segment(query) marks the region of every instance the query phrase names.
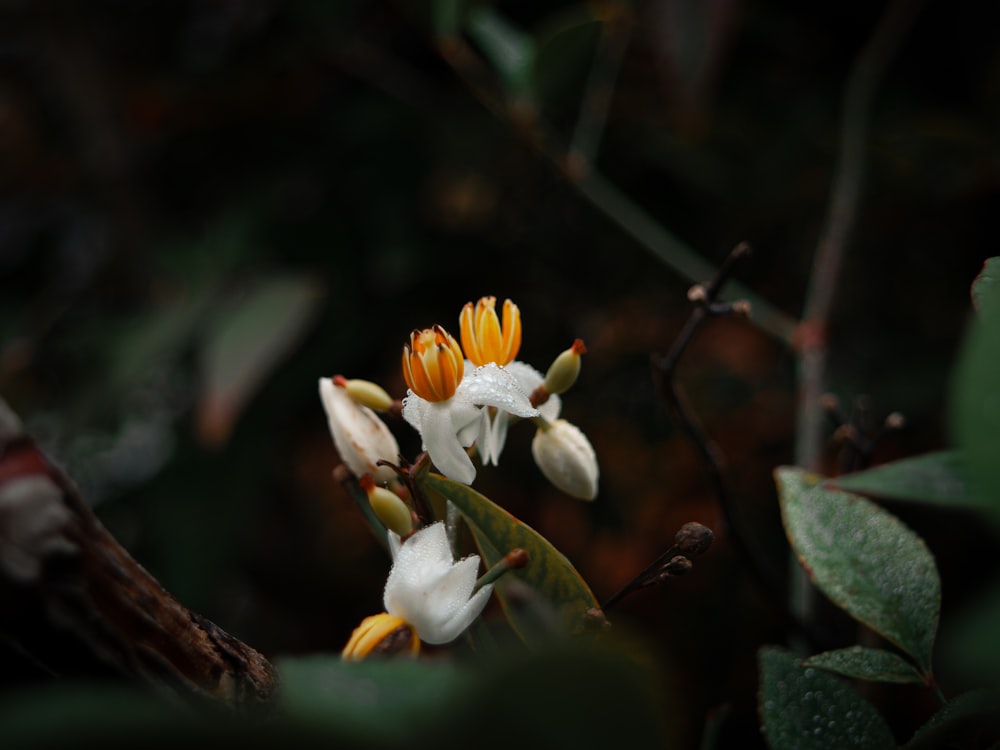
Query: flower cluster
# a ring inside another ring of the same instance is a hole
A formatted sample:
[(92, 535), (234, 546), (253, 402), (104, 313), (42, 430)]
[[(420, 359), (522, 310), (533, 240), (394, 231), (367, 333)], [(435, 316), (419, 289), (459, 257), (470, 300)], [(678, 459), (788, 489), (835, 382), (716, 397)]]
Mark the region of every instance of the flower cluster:
[(413, 331), (402, 350), (401, 364), (407, 392), (399, 402), (374, 383), (337, 376), (319, 379), (319, 390), (333, 440), (343, 462), (367, 497), (366, 507), (386, 529), (393, 562), (384, 591), (385, 612), (364, 619), (343, 651), (343, 659), (356, 660), (374, 653), (418, 653), (421, 643), (440, 644), (455, 640), (483, 610), (492, 590), (492, 581), (510, 566), (524, 564), (523, 553), (491, 569), (485, 578), (477, 579), (480, 558), (474, 554), (456, 562), (444, 523), (420, 517), (412, 509), (396, 472), (401, 462), (397, 441), (379, 414), (397, 411), (420, 434), (424, 451), (438, 471), (455, 481), (470, 485), (476, 477), (475, 456), (483, 465), (498, 464), (511, 424), (527, 420), (537, 428), (530, 452), (541, 471), (555, 486), (577, 498), (592, 500), (597, 494), (598, 467), (594, 450), (581, 430), (560, 417), (561, 395), (576, 382), (585, 348), (580, 339), (556, 357), (545, 374), (516, 359), (521, 345), (521, 318), (516, 304), (506, 299), (498, 316), (495, 297), (482, 297), (476, 304), (466, 303), (459, 316), (460, 343), (441, 325)]
[[(408, 392), (402, 400), (402, 416), (421, 436), (422, 446), (439, 472), (456, 481), (471, 485), (477, 473), (469, 449), (474, 449), (482, 465), (498, 464), (512, 421), (527, 420), (537, 426), (531, 452), (542, 473), (557, 487), (575, 497), (590, 500), (596, 496), (599, 472), (595, 453), (587, 438), (576, 426), (559, 418), (561, 407), (560, 395), (573, 385), (580, 370), (580, 356), (587, 351), (580, 340), (557, 356), (545, 374), (517, 359), (522, 337), (520, 311), (509, 298), (498, 316), (495, 297), (489, 296), (464, 306), (459, 317), (460, 343), (441, 325), (413, 331), (402, 351), (401, 365)], [(398, 444), (375, 412), (389, 410), (393, 400), (374, 384), (338, 377), (320, 379), (320, 392), (336, 447), (344, 463), (357, 477), (369, 473), (382, 483), (392, 480), (390, 464), (398, 463)]]

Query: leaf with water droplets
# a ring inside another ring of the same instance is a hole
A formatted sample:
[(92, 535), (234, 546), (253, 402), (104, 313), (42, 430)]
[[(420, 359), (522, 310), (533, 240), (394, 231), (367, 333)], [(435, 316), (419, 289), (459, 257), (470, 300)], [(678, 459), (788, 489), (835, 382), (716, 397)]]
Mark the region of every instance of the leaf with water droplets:
[(934, 558), (921, 538), (904, 525), (897, 517), (865, 498), (824, 486), (823, 478), (795, 467), (780, 467), (775, 471), (784, 528), (800, 563), (813, 583), (840, 608), (899, 647), (913, 658), (923, 673), (929, 675), (940, 610), (940, 581)]
[(826, 671), (803, 666), (799, 657), (784, 648), (769, 646), (759, 650), (760, 681), (758, 709), (767, 743), (771, 750), (887, 750), (895, 747), (894, 737), (888, 726), (872, 705), (841, 679)]
[(895, 653), (881, 649), (855, 646), (824, 652), (805, 659), (804, 665), (822, 669), (848, 677), (881, 682), (922, 684), (924, 680), (916, 668), (910, 663)]

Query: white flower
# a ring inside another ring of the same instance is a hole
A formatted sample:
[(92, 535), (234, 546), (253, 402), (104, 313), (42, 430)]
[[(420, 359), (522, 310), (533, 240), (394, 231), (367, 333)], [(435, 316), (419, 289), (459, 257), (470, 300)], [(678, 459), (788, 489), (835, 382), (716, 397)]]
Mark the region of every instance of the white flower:
[(481, 439), (486, 455), (493, 455), (494, 433), (483, 408), (488, 406), (523, 417), (532, 417), (540, 415), (519, 385), (516, 377), (494, 363), (478, 367), (469, 372), (457, 341), (442, 326), (411, 332), (410, 343), (404, 347), (402, 358), (404, 378), (409, 388), (403, 403), (403, 416), (421, 435), (423, 446), (438, 469), (448, 477), (467, 484), (475, 480), (476, 470), (465, 449)]
[[(496, 297), (484, 296), (474, 305), (470, 302), (466, 303), (460, 314), (460, 330), (462, 346), (468, 358), (466, 369), (494, 364), (514, 377), (521, 392), (529, 397), (544, 382), (544, 376), (532, 366), (514, 359), (520, 348), (522, 335), (519, 308), (509, 298), (503, 302), (502, 319), (496, 313)], [(527, 415), (500, 406), (492, 413), (486, 409), (481, 413), (475, 440), (480, 457), (484, 465), (497, 464), (505, 443), (511, 416), (541, 416), (550, 421), (558, 417), (560, 407), (559, 398), (550, 398), (536, 413)]]
[(379, 484), (389, 481), (395, 477), (395, 473), (390, 467), (377, 465), (377, 461), (385, 460), (394, 464), (398, 462), (399, 450), (397, 441), (387, 426), (371, 409), (356, 402), (347, 392), (346, 388), (339, 384), (343, 379), (319, 378), (320, 397), (327, 415), (329, 427), (334, 443), (342, 461), (357, 478), (369, 472)]
[(474, 592), (480, 559), (473, 554), (457, 562), (453, 558), (444, 523), (436, 522), (416, 532), (404, 541), (392, 531), (388, 534), (393, 563), (385, 586), (384, 605), (388, 613), (409, 623), (422, 641), (431, 644), (442, 644), (454, 640), (476, 619), (485, 607), (492, 590), (491, 583)]
[(531, 448), (536, 464), (551, 483), (568, 494), (579, 499), (590, 500), (596, 498), (599, 472), (595, 451), (582, 431), (573, 424), (562, 419), (558, 419), (548, 424), (540, 426), (533, 439)]
[[(561, 402), (559, 396), (551, 395), (546, 401), (537, 407), (536, 414), (520, 414), (510, 409), (499, 409), (492, 415), (484, 409), (477, 446), (484, 465), (497, 465), (506, 440), (511, 415), (524, 416), (540, 416), (549, 422), (557, 419), (561, 410)], [(544, 377), (537, 369), (526, 363), (515, 360), (504, 366), (503, 370), (514, 377), (521, 392), (530, 396), (544, 381)]]

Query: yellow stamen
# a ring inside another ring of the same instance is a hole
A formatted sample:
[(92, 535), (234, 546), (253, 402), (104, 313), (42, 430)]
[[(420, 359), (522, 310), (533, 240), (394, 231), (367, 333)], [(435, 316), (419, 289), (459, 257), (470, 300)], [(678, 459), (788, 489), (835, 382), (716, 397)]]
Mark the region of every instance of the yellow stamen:
[(504, 302), (501, 321), (495, 310), (496, 297), (492, 296), (484, 296), (474, 305), (470, 302), (463, 307), (460, 316), (460, 331), (462, 346), (466, 355), (473, 364), (480, 366), (493, 362), (502, 366), (514, 361), (521, 344), (521, 325), (518, 307), (509, 299)]
[(464, 375), (464, 358), (458, 342), (441, 326), (436, 325), (432, 328), (412, 331), (409, 344), (404, 346), (402, 354), (402, 366), (404, 378), (409, 388), (418, 396), (428, 401), (436, 402), (445, 401), (453, 396)]
[(411, 626), (404, 619), (386, 613), (366, 617), (353, 632), (341, 655), (343, 660), (359, 661), (372, 654), (390, 655), (405, 652), (415, 656), (420, 651), (420, 642)]

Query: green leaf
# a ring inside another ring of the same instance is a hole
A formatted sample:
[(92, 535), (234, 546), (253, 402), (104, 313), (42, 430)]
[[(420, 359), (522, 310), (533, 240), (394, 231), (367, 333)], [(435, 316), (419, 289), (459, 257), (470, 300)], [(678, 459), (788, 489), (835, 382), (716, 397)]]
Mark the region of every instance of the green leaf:
[(325, 292), (319, 282), (311, 276), (286, 275), (261, 279), (218, 313), (202, 341), (201, 354), (203, 384), (199, 402), (197, 420), (199, 437), (209, 445), (216, 445), (225, 441), (240, 413), (268, 376), (282, 362), (302, 336), (313, 319)]
[(775, 473), (785, 531), (801, 565), (815, 585), (840, 608), (898, 646), (913, 658), (925, 674), (930, 674), (933, 647), (940, 612), (940, 581), (935, 562), (925, 543), (896, 517), (867, 499), (824, 486), (823, 478), (794, 467), (779, 467)]
[(507, 88), (508, 93), (514, 98), (529, 101), (533, 98), (536, 45), (531, 37), (511, 24), (492, 7), (488, 5), (483, 5), (470, 12), (467, 21), (467, 30), (497, 71)]
[(760, 683), (758, 708), (766, 740), (771, 750), (846, 750), (850, 748), (862, 748), (866, 750), (882, 750), (896, 747), (891, 731), (877, 711), (852, 688), (837, 677), (823, 670), (802, 666), (800, 658), (785, 649), (769, 646), (759, 650)]
[(463, 661), (375, 659), (347, 664), (331, 654), (277, 659), (281, 688), (278, 694), (278, 715), (289, 725), (331, 735), (341, 743), (316, 743), (311, 747), (447, 748), (451, 747), (506, 748), (519, 742), (541, 747), (663, 746), (660, 717), (664, 700), (648, 666), (636, 652), (635, 644), (616, 644), (612, 637), (605, 643), (576, 641), (552, 643), (536, 652), (505, 650), (494, 657), (477, 659), (474, 664)]
[(967, 468), (965, 459), (959, 451), (940, 451), (894, 461), (865, 470), (841, 476), (828, 481), (826, 485), (842, 490), (880, 498), (909, 500), (947, 506), (974, 507), (976, 502), (966, 479)]
[(993, 522), (1000, 524), (1000, 449), (1000, 303), (983, 306), (979, 316), (970, 321), (950, 383), (950, 427), (958, 448), (967, 458), (970, 483), (975, 500)]
[(942, 748), (953, 748), (976, 747), (981, 746), (983, 737), (996, 736), (998, 731), (997, 708), (1000, 703), (1000, 698), (995, 691), (977, 690), (960, 695), (947, 703), (916, 731), (911, 739), (903, 746), (901, 750), (938, 750)]
[(1000, 640), (997, 636), (1000, 631), (1000, 580), (994, 578), (987, 587), (971, 600), (948, 622), (949, 626), (942, 634), (943, 653), (950, 667), (972, 682), (991, 685), (1000, 689)]
[(303, 657), (288, 657), (276, 661), (281, 687), (279, 696), (282, 713), (296, 723), (357, 738), (371, 744), (400, 743), (401, 747), (418, 727), (440, 717), (444, 707), (459, 700), (474, 682), (475, 675), (448, 662), (401, 659), (370, 659), (360, 662), (343, 662), (338, 655), (315, 654)]
[(915, 667), (896, 653), (880, 649), (854, 646), (847, 648), (824, 652), (810, 657), (804, 661), (804, 665), (821, 669), (852, 678), (882, 682), (923, 684), (924, 679)]
[(502, 557), (514, 548), (522, 548), (529, 554), (528, 566), (501, 577), (496, 588), (511, 624), (522, 638), (529, 639), (538, 631), (539, 614), (549, 608), (563, 618), (572, 632), (595, 621), (587, 610), (599, 609), (599, 604), (587, 585), (567, 558), (538, 533), (473, 489), (429, 471), (417, 480), (426, 492), (434, 493), (452, 502), (461, 512), (475, 536), (485, 564), (490, 567), (498, 563)]
[(995, 304), (1000, 298), (1000, 257), (992, 257), (986, 260), (980, 272), (974, 280), (970, 290), (973, 304), (977, 310), (983, 311), (987, 305)]

